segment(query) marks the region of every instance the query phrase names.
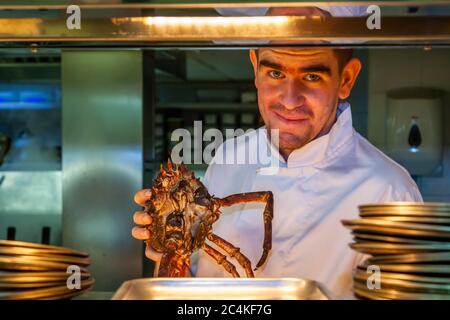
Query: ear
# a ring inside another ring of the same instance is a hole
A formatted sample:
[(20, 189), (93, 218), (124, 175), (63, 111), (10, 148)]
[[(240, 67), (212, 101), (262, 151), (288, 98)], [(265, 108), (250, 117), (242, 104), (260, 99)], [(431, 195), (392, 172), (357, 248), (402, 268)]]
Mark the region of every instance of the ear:
[(348, 98), (355, 83), (362, 66), (361, 65), (361, 61), (357, 58), (352, 58), (344, 67), (341, 74), (341, 81), (339, 89), (338, 94), (339, 99), (344, 100)]
[(258, 59), (256, 55), (256, 53), (254, 49), (251, 49), (249, 52), (250, 61), (251, 61), (253, 67), (255, 80), (254, 79), (255, 85), (255, 87), (258, 88), (257, 81), (256, 82), (257, 77), (258, 61), (257, 61)]

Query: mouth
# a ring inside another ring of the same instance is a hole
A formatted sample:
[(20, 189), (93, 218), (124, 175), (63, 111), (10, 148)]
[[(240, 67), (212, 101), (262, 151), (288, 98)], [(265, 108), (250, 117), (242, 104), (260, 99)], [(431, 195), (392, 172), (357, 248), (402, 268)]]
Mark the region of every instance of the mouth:
[(276, 112), (274, 112), (274, 113), (280, 122), (281, 122), (288, 125), (297, 125), (305, 122), (309, 120), (306, 118), (296, 117), (294, 116), (282, 115)]

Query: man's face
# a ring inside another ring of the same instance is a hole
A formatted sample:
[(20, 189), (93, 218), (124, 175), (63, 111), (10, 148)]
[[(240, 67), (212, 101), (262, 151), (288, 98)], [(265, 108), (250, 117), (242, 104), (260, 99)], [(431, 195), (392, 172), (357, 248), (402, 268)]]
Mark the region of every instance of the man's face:
[(279, 129), (279, 148), (283, 153), (288, 155), (292, 150), (300, 148), (317, 137), (327, 133), (336, 119), (336, 110), (339, 99), (344, 99), (348, 96), (359, 69), (353, 79), (348, 79), (348, 72), (340, 72), (338, 59), (333, 49), (266, 48), (258, 50), (258, 58), (253, 50), (249, 53), (255, 71), (255, 82), (258, 92), (258, 101), (260, 113), (268, 129)]

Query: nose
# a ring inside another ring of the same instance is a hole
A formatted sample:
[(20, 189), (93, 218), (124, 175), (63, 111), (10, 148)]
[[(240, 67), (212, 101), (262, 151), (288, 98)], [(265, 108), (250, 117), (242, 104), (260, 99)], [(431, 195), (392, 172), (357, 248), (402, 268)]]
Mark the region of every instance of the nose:
[(293, 79), (285, 82), (281, 89), (280, 94), (280, 102), (286, 109), (291, 110), (303, 106), (305, 100), (304, 93), (304, 89), (301, 84), (297, 79)]

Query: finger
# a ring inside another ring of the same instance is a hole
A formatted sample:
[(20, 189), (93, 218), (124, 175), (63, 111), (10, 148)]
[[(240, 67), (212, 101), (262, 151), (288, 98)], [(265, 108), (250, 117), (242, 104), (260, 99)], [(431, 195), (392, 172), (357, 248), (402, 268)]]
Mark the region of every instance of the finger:
[(151, 224), (153, 220), (151, 216), (145, 212), (143, 211), (138, 211), (134, 213), (133, 218), (134, 223), (140, 225), (147, 225)]
[(136, 203), (142, 206), (146, 206), (144, 205), (150, 200), (151, 196), (151, 189), (143, 189), (135, 193), (134, 200)]
[(148, 230), (144, 228), (138, 227), (134, 227), (132, 230), (132, 236), (137, 239), (140, 240), (146, 240), (150, 238), (150, 234), (149, 230)]
[(145, 251), (145, 253), (146, 257), (154, 261), (160, 261), (162, 257), (163, 253), (160, 253), (151, 248), (148, 244)]

